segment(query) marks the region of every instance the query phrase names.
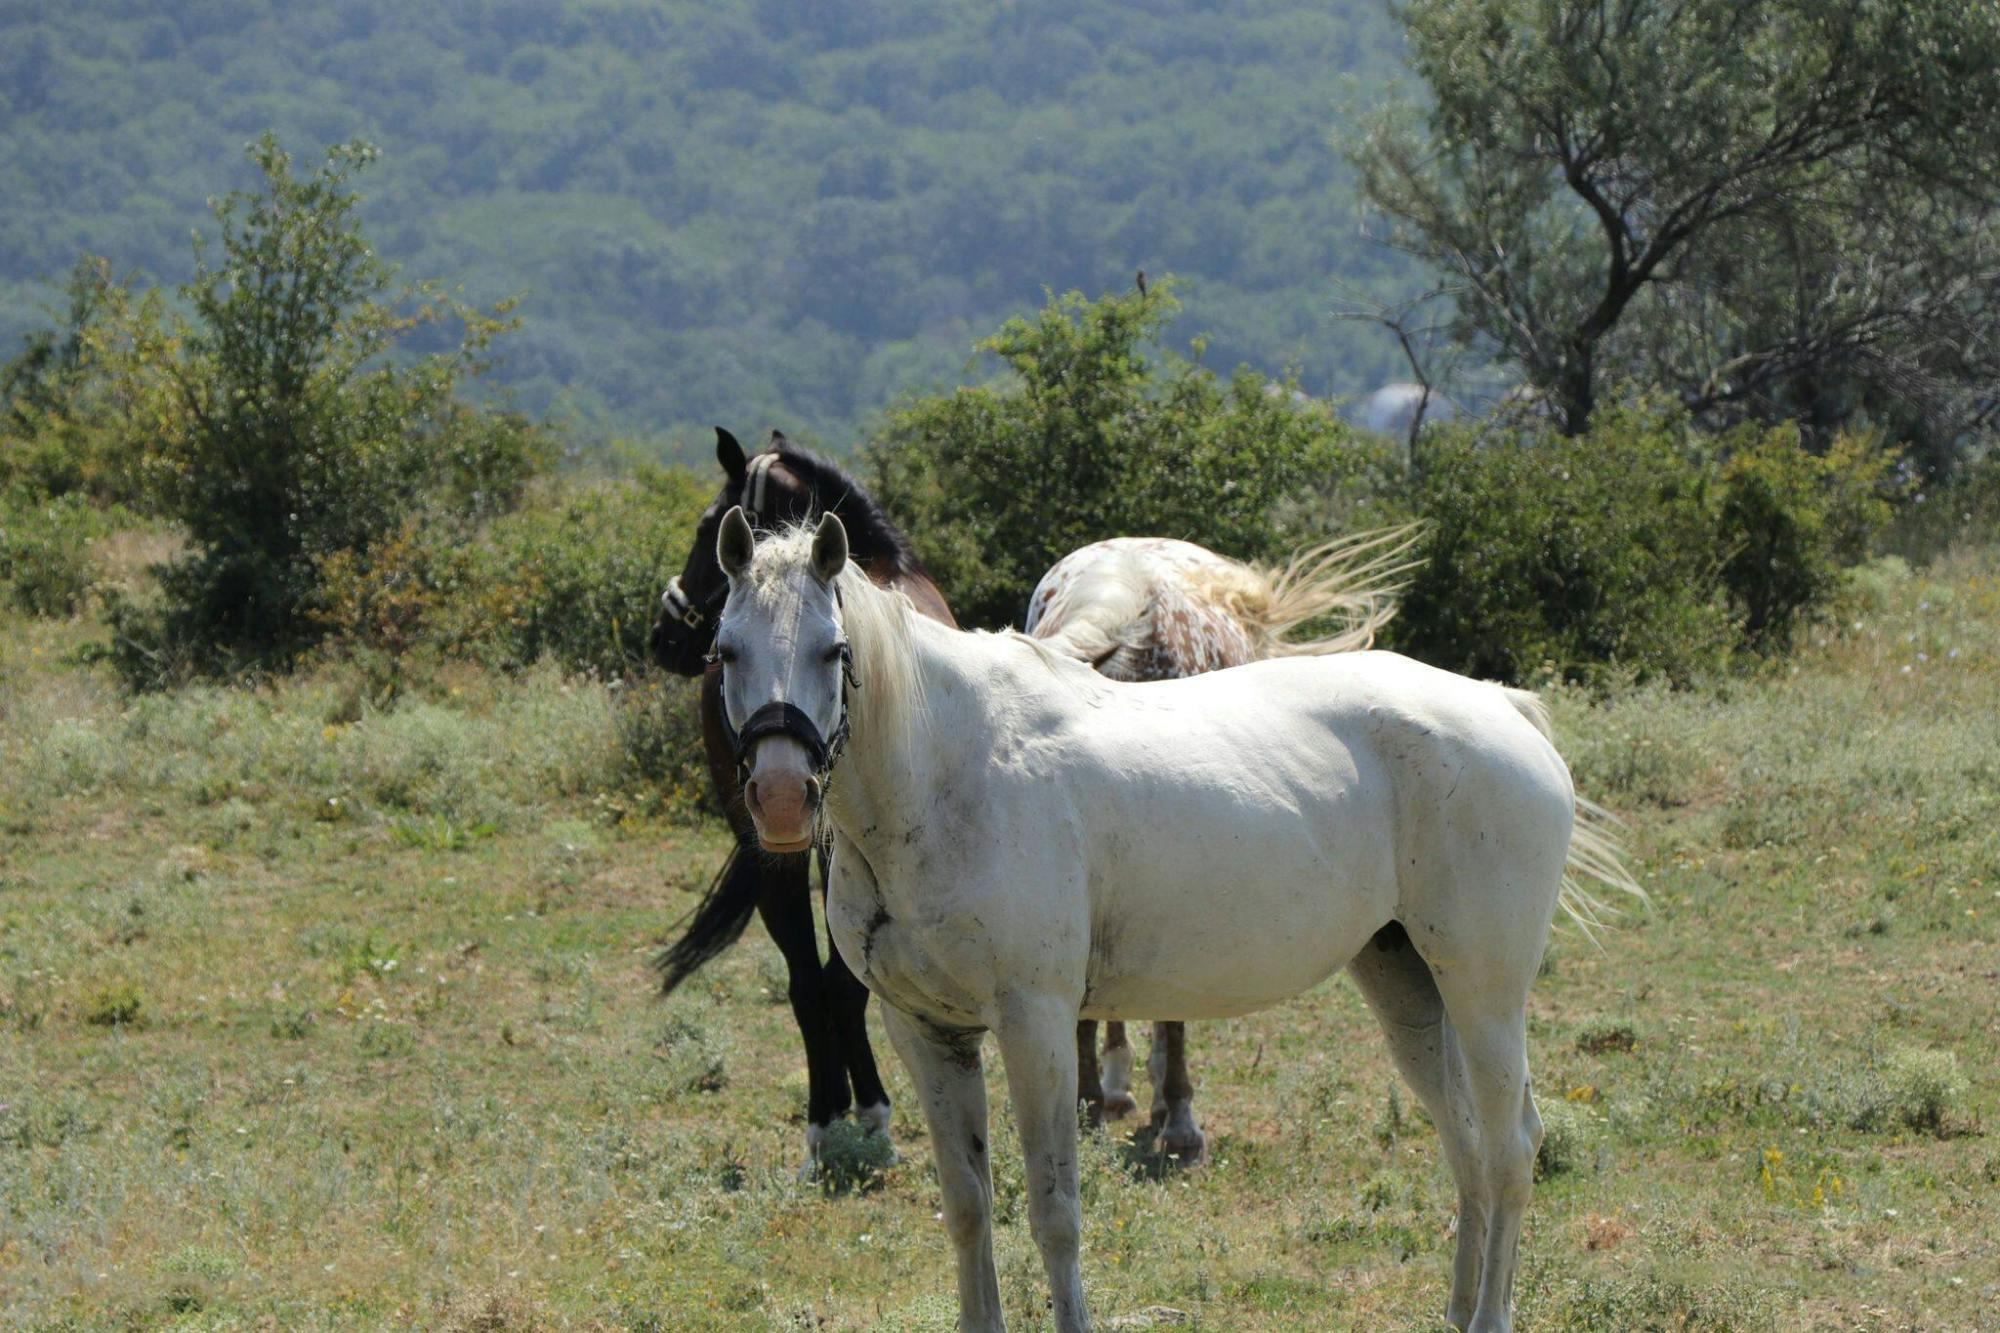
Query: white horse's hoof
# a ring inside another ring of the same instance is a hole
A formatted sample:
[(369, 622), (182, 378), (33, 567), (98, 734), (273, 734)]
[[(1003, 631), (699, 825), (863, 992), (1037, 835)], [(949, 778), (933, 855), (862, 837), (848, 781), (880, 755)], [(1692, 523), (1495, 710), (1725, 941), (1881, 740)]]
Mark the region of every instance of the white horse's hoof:
[(820, 1167), (821, 1151), (826, 1134), (826, 1127), (809, 1123), (806, 1130), (805, 1141), (806, 1155), (798, 1170), (797, 1177), (800, 1183), (810, 1183), (817, 1179)]
[(1102, 1107), (1102, 1115), (1105, 1120), (1119, 1120), (1136, 1113), (1138, 1108), (1136, 1100), (1128, 1093), (1116, 1093), (1106, 1092)]

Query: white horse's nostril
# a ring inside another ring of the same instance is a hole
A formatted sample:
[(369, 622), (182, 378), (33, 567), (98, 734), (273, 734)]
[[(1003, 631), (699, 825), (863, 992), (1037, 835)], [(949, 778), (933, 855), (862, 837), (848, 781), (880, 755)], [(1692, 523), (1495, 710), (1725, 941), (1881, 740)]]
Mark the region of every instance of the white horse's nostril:
[(755, 814), (762, 815), (762, 807), (758, 795), (756, 782), (752, 780), (745, 784), (744, 793), (747, 806)]
[(822, 785), (820, 779), (815, 776), (807, 778), (806, 783), (807, 800), (809, 809), (816, 809), (820, 804), (822, 793)]

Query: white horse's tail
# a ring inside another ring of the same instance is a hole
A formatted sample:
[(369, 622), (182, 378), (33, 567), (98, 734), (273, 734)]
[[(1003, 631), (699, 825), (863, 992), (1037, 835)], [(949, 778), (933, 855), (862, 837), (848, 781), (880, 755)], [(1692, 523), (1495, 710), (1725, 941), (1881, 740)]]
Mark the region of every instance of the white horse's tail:
[[(1396, 614), (1395, 594), (1402, 585), (1401, 577), (1417, 566), (1409, 555), (1420, 534), (1420, 525), (1412, 524), (1339, 537), (1296, 553), (1283, 566), (1234, 565), (1229, 573), (1201, 571), (1202, 588), (1246, 629), (1259, 658), (1341, 653), (1369, 648), (1379, 632)], [(1302, 624), (1332, 620), (1329, 631), (1311, 640), (1288, 637)]]
[[(1575, 817), (1559, 899), (1561, 907), (1589, 939), (1596, 940), (1598, 930), (1607, 927), (1606, 917), (1620, 915), (1620, 909), (1599, 896), (1599, 887), (1632, 897), (1642, 905), (1649, 903), (1649, 895), (1624, 866), (1624, 850), (1615, 830), (1622, 824), (1614, 813), (1578, 795), (1575, 800)], [(1530, 724), (1553, 743), (1553, 730), (1545, 703), (1534, 692), (1506, 687), (1507, 698)]]

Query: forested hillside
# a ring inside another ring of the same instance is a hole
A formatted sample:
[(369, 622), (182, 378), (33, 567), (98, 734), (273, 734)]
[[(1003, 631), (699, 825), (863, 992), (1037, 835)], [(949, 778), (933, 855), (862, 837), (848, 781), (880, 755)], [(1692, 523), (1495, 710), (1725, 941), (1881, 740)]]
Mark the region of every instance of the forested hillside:
[(506, 343), (500, 373), (524, 404), (665, 438), (713, 420), (806, 431), (836, 444), (897, 391), (958, 376), (973, 339), (1040, 302), (1043, 288), (1118, 289), (1141, 267), (1186, 278), (1180, 337), (1206, 331), (1212, 365), (1297, 366), (1310, 390), (1357, 392), (1395, 370), (1386, 341), (1332, 317), (1336, 276), (1364, 282), (1396, 260), (1358, 236), (1347, 173), (1329, 142), (1352, 73), (1367, 87), (1397, 68), (1400, 36), (1379, 1), (937, 3), (643, 0), (508, 0), (411, 6), (396, 0), (191, 0), (166, 7), (82, 0), (0, 8), (0, 348), (45, 320), (50, 284), (86, 249), (153, 281), (178, 282), (190, 269), (189, 231), (207, 221), (204, 199), (249, 180), (242, 145), (268, 127), (302, 158), (355, 135), (380, 144), (383, 160), (360, 181), (371, 239), (409, 275), (460, 282), (475, 302), (522, 294), (525, 329)]

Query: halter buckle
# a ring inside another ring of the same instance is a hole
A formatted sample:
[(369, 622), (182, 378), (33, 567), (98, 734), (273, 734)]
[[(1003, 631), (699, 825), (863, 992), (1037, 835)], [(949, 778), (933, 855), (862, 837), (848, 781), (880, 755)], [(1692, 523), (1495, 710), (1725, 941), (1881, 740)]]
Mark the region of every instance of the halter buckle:
[(692, 630), (699, 630), (705, 618), (704, 614), (692, 604), (683, 591), (679, 577), (671, 578), (662, 596), (662, 606), (667, 615)]

